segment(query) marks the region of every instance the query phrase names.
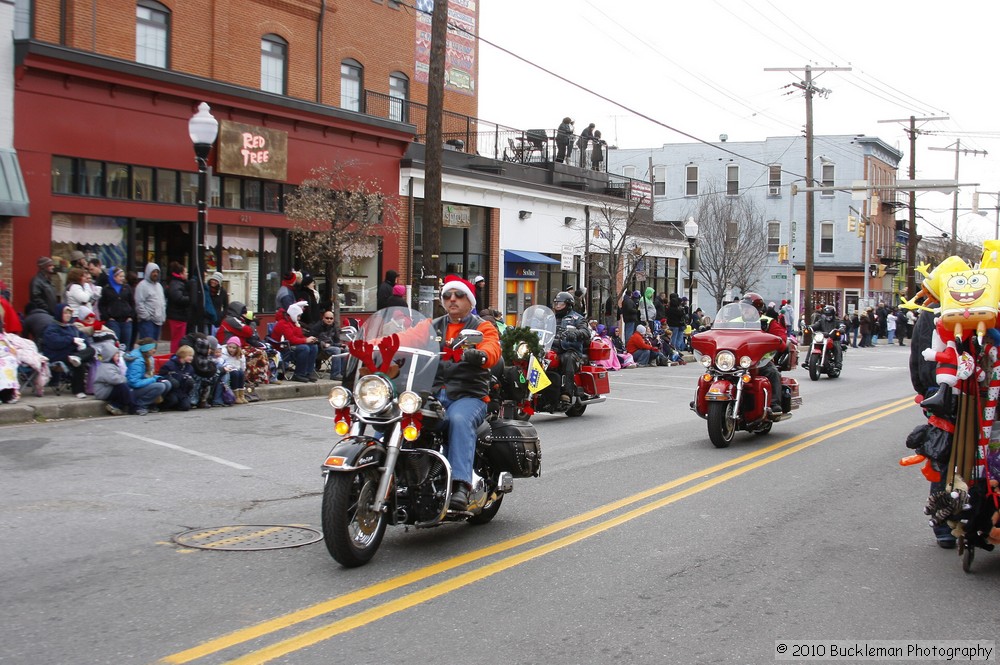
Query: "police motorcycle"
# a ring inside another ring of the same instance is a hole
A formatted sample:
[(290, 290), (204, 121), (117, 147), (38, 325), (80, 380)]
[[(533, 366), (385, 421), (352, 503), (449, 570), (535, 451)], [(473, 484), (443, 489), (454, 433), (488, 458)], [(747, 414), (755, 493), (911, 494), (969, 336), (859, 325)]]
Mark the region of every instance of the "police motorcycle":
[(767, 408), (770, 403), (771, 384), (769, 379), (760, 373), (759, 368), (787, 352), (785, 344), (780, 338), (761, 330), (760, 314), (752, 305), (739, 302), (726, 305), (720, 309), (711, 329), (691, 336), (695, 359), (705, 367), (705, 372), (699, 377), (695, 400), (690, 405), (697, 415), (706, 420), (710, 439), (715, 448), (729, 447), (737, 430), (744, 430), (759, 435), (768, 434), (774, 423), (791, 417), (790, 411), (801, 406), (798, 382), (794, 379), (782, 376), (781, 414), (771, 414)]
[[(591, 364), (592, 360), (610, 360), (611, 347), (598, 338), (592, 338), (588, 329), (575, 327), (557, 331), (557, 318), (552, 309), (543, 305), (535, 305), (523, 310), (516, 331), (509, 329), (502, 342), (516, 345), (514, 364), (525, 378), (530, 376), (529, 356), (541, 357), (540, 365), (549, 382), (548, 386), (533, 394), (526, 393), (518, 405), (519, 418), (527, 419), (536, 412), (555, 414), (564, 413), (569, 417), (583, 416), (588, 406), (606, 401), (605, 395), (610, 392), (610, 382), (605, 368)], [(567, 397), (561, 394), (563, 365), (560, 352), (574, 353), (577, 357), (571, 392)], [(538, 346), (516, 339), (517, 330), (527, 330), (537, 334)]]
[(471, 328), (461, 332), (452, 346), (441, 352), (432, 323), (415, 310), (393, 307), (372, 314), (346, 349), (358, 366), (350, 381), (332, 389), (328, 400), (334, 411), (335, 431), (340, 436), (323, 463), (322, 529), (328, 552), (344, 567), (358, 567), (373, 559), (389, 524), (428, 528), (451, 522), (466, 522), (476, 525), (489, 523), (499, 511), (505, 495), (513, 490), (513, 479), (539, 476), (542, 452), (537, 434), (531, 423), (503, 418), (499, 380), (491, 381), (491, 407), (478, 432), (473, 467), (473, 479), (467, 511), (449, 511), (452, 488), (452, 471), (445, 454), (446, 440), (435, 428), (445, 411), (431, 390), (442, 354), (459, 354), (482, 340), (482, 332)]

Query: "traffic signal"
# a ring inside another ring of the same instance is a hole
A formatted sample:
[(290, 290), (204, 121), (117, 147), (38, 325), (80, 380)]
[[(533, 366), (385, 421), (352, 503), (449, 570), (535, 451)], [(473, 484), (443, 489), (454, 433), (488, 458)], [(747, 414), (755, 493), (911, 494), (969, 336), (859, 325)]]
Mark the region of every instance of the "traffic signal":
[(979, 192), (974, 192), (972, 196), (972, 213), (979, 214)]
[(879, 267), (878, 264), (870, 264), (869, 267), (869, 273), (870, 277), (878, 277), (878, 271)]
[(778, 256), (779, 262), (783, 263), (787, 261), (788, 257), (788, 249), (787, 245), (780, 245), (778, 251)]
[(886, 266), (881, 264), (880, 264), (876, 267), (878, 268), (877, 275), (878, 278), (884, 278), (886, 274)]
[(865, 237), (866, 225), (865, 220), (858, 220), (857, 229), (857, 233), (858, 237), (863, 239)]
[(856, 223), (857, 221), (855, 217), (849, 214), (848, 219), (848, 232), (856, 232)]

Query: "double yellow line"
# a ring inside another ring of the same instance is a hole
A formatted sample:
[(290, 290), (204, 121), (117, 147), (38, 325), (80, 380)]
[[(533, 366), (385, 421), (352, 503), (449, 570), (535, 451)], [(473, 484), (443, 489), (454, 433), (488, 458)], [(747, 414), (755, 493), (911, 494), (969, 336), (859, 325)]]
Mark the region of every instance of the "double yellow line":
[(913, 403), (912, 398), (906, 398), (849, 417), (693, 473), (501, 543), (447, 559), (441, 562), (231, 633), (161, 659), (160, 664), (180, 665), (294, 626), (332, 612), (397, 590), (467, 564), (515, 549), (660, 495), (707, 476), (712, 477), (562, 537), (476, 568), (419, 590), (281, 641), (230, 661), (227, 665), (244, 665), (264, 663), (428, 601), (503, 571), (588, 538), (838, 435), (910, 407)]

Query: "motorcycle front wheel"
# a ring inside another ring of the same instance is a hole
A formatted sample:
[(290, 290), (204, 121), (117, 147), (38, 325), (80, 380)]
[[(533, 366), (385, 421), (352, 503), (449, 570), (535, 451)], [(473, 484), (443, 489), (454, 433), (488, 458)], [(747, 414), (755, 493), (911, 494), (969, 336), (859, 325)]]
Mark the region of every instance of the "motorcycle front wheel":
[(818, 381), (820, 377), (819, 354), (811, 354), (808, 361), (808, 366), (809, 376), (812, 381)]
[(387, 524), (385, 514), (373, 510), (379, 479), (379, 473), (376, 467), (368, 467), (353, 472), (339, 473), (330, 473), (325, 484), (322, 506), (322, 528), (325, 543), (330, 554), (338, 563), (348, 568), (364, 565), (374, 556), (383, 538)]
[(736, 430), (735, 407), (735, 402), (712, 402), (708, 403), (707, 423), (710, 440), (716, 448), (727, 448), (733, 439)]

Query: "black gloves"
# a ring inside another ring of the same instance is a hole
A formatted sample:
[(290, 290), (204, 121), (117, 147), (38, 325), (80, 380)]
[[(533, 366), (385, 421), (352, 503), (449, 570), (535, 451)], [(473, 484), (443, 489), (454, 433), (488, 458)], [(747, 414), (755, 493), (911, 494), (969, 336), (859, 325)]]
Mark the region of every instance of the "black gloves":
[(464, 351), (462, 359), (463, 361), (474, 365), (480, 367), (484, 365), (487, 359), (485, 352), (475, 349), (468, 349)]

